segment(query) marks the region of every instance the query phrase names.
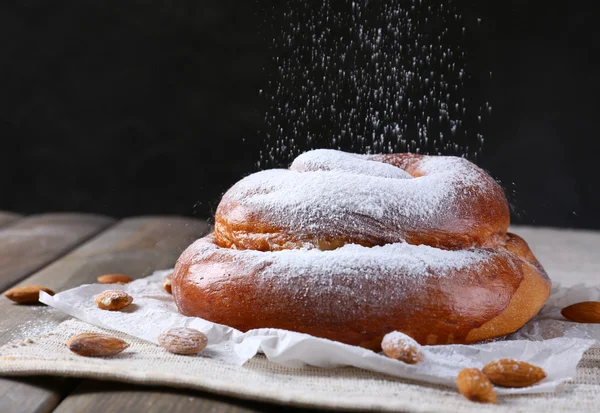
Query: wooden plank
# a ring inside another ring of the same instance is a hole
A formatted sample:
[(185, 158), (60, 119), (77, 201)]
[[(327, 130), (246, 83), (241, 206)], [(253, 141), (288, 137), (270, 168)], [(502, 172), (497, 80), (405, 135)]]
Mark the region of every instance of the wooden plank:
[(0, 379), (0, 412), (6, 413), (23, 412), (50, 412), (61, 401), (61, 395), (74, 388), (77, 383), (76, 380), (56, 377), (51, 379), (45, 376), (43, 377), (33, 377), (10, 379)]
[[(180, 253), (194, 240), (208, 231), (208, 226), (204, 221), (172, 217), (144, 217), (123, 220), (73, 251), (24, 280), (20, 285), (37, 284), (46, 286), (58, 292), (86, 283), (95, 282), (97, 276), (108, 272), (119, 272), (127, 274), (134, 278), (146, 276), (156, 269), (164, 269), (173, 266)], [(18, 306), (5, 299), (0, 299), (0, 312), (3, 316), (0, 320), (0, 345), (16, 339), (22, 339), (41, 334), (54, 328), (69, 317), (46, 306)], [(56, 378), (47, 378), (43, 385), (25, 380), (4, 379), (0, 381), (0, 395), (5, 395), (0, 401), (0, 405), (5, 405), (5, 396), (20, 399), (30, 398), (33, 393), (36, 400), (27, 405), (14, 403), (5, 409), (1, 409), (2, 413), (22, 412), (46, 412), (51, 410), (64, 395), (61, 389), (52, 388), (50, 383)]]
[(0, 211), (0, 227), (2, 227), (20, 218), (20, 215), (12, 213)]
[(189, 412), (238, 413), (263, 412), (288, 412), (305, 413), (318, 412), (314, 410), (286, 407), (279, 405), (246, 401), (238, 399), (224, 397), (204, 392), (162, 387), (152, 387), (135, 385), (117, 382), (106, 382), (86, 380), (79, 385), (75, 391), (67, 396), (56, 409), (53, 413), (64, 413), (76, 411), (83, 411), (93, 413), (103, 413), (108, 411), (138, 413)]
[(160, 413), (164, 412), (175, 413), (201, 412), (222, 413), (284, 412), (293, 413), (315, 413), (320, 410), (294, 408), (277, 405), (232, 399), (202, 392), (160, 387), (142, 387), (124, 383), (104, 382), (88, 380), (84, 382), (57, 407), (54, 413), (86, 412), (91, 413), (118, 412), (139, 413)]
[(64, 214), (50, 214), (36, 215), (24, 218), (13, 224), (0, 229), (0, 292), (5, 290), (32, 273), (55, 260), (83, 242), (96, 234), (114, 222), (111, 218), (95, 215), (62, 213)]

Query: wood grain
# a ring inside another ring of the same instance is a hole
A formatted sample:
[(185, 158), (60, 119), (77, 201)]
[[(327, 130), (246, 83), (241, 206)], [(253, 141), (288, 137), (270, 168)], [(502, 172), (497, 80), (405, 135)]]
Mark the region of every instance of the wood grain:
[(0, 211), (0, 227), (2, 227), (10, 223), (15, 221), (20, 218), (20, 215), (12, 213)]
[[(99, 275), (107, 273), (123, 273), (135, 278), (147, 276), (155, 270), (172, 267), (182, 251), (194, 240), (209, 230), (205, 221), (170, 217), (147, 217), (145, 218), (132, 218), (121, 221), (107, 230), (16, 285), (42, 285), (58, 292), (86, 283), (94, 283)], [(2, 297), (0, 301), (0, 314), (6, 315), (0, 321), (0, 345), (13, 340), (26, 338), (53, 329), (68, 316), (49, 307), (41, 305), (24, 306), (15, 304)]]
[[(85, 380), (81, 383), (74, 393), (68, 395), (57, 408), (55, 412), (129, 412), (135, 413), (190, 412), (238, 413), (261, 412), (310, 412), (304, 409), (295, 409), (264, 403), (257, 403), (221, 397), (207, 393), (160, 387), (145, 387), (121, 383)], [(165, 228), (151, 225), (138, 225), (136, 231), (129, 236), (124, 236), (115, 231), (118, 227), (112, 228), (109, 234), (105, 234), (96, 240), (96, 245), (80, 248), (72, 254), (80, 262), (87, 262), (86, 268), (80, 268), (79, 264), (70, 266), (67, 272), (78, 274), (77, 279), (81, 279), (82, 274), (100, 274), (104, 272), (119, 272), (136, 278), (149, 274), (153, 269), (166, 268), (178, 257), (179, 253), (199, 236), (194, 230), (191, 237), (183, 236), (180, 230), (174, 231), (178, 236), (165, 234)], [(169, 263), (148, 265), (153, 259), (153, 251), (174, 247), (178, 251)], [(97, 254), (99, 250), (104, 250), (104, 245), (109, 245), (117, 250), (108, 253)], [(67, 259), (55, 263), (64, 269)], [(73, 287), (68, 281), (64, 286)], [(123, 254), (123, 249), (129, 252)]]
[(24, 218), (13, 224), (0, 229), (0, 290), (4, 291), (17, 282), (56, 259), (115, 222), (110, 218), (96, 215), (82, 214), (43, 214)]
[(251, 413), (255, 412), (276, 413), (280, 412), (299, 413), (311, 413), (321, 411), (313, 409), (305, 409), (226, 398), (202, 392), (160, 387), (143, 387), (122, 383), (93, 381), (89, 380), (84, 382), (55, 409), (54, 413), (86, 412), (91, 413), (118, 412), (137, 413), (161, 413), (165, 412), (174, 413), (204, 412), (217, 413)]
[[(134, 278), (146, 276), (155, 270), (172, 267), (181, 252), (193, 241), (208, 231), (208, 226), (204, 221), (172, 217), (144, 217), (123, 220), (76, 249), (21, 282), (20, 285), (37, 284), (46, 286), (57, 292), (83, 284), (95, 282), (97, 276), (105, 273), (116, 272), (124, 273)], [(0, 298), (0, 312), (3, 316), (0, 320), (0, 345), (13, 340), (35, 336), (53, 329), (69, 316), (45, 306), (28, 306), (16, 305), (4, 298)], [(0, 381), (0, 395), (5, 394), (5, 397), (30, 398), (37, 400), (29, 410), (18, 410), (22, 408), (15, 404), (14, 411), (41, 412), (49, 411), (64, 394), (54, 388), (41, 386), (34, 383), (6, 379)], [(48, 383), (56, 379), (48, 378)]]
[(34, 377), (7, 379), (0, 378), (0, 412), (5, 413), (30, 413), (34, 412), (39, 413), (52, 411), (62, 398), (61, 395), (74, 388), (76, 381), (72, 379), (61, 378), (55, 377), (51, 378), (45, 377)]

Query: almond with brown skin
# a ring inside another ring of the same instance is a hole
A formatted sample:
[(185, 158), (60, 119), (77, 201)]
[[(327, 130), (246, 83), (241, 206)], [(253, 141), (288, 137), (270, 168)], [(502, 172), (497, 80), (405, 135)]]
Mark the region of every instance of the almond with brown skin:
[(527, 387), (537, 383), (545, 378), (546, 374), (542, 368), (525, 362), (511, 359), (500, 359), (491, 362), (484, 366), (482, 370), (492, 383), (499, 386), (508, 387)]
[(108, 290), (96, 296), (95, 301), (96, 304), (100, 309), (112, 311), (117, 311), (122, 309), (128, 306), (133, 302), (133, 298), (125, 292), (120, 290)]
[(479, 370), (475, 368), (466, 368), (461, 370), (457, 377), (456, 382), (459, 392), (469, 400), (484, 403), (497, 403), (497, 397), (492, 384), (488, 378)]
[(172, 294), (172, 275), (174, 274), (169, 274), (163, 281), (163, 288), (167, 293)]
[(566, 318), (571, 321), (582, 323), (600, 323), (600, 302), (596, 301), (588, 301), (574, 304), (566, 307), (561, 310), (561, 314)]
[(119, 338), (105, 334), (97, 333), (81, 333), (70, 338), (66, 343), (67, 347), (73, 352), (79, 355), (89, 357), (102, 357), (115, 355), (122, 352), (129, 347), (129, 344), (123, 340)]
[(133, 281), (133, 278), (130, 277), (122, 274), (105, 274), (98, 277), (97, 281), (102, 284), (126, 284)]
[(39, 302), (39, 295), (40, 291), (43, 291), (50, 295), (56, 294), (48, 288), (42, 286), (36, 285), (30, 285), (28, 286), (16, 287), (8, 290), (4, 292), (4, 296), (9, 299), (17, 303), (22, 304), (33, 304)]
[(399, 332), (395, 331), (384, 336), (381, 346), (383, 351), (388, 357), (399, 360), (408, 364), (415, 364), (423, 360), (424, 354), (420, 345), (413, 339), (409, 336)]
[(189, 328), (181, 327), (171, 329), (164, 333), (158, 336), (158, 340), (159, 344), (168, 351), (175, 354), (187, 355), (196, 354), (205, 348), (208, 341), (206, 336), (201, 332), (195, 329)]

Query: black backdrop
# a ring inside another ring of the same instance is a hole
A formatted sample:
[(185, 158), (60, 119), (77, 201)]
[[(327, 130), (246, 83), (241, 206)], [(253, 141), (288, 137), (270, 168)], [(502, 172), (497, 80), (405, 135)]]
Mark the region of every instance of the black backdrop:
[[(40, 0), (7, 1), (0, 3), (0, 209), (28, 213), (51, 211), (84, 211), (119, 216), (165, 213), (208, 217), (214, 210), (222, 193), (235, 181), (256, 170), (259, 151), (263, 145), (265, 103), (257, 91), (264, 87), (273, 68), (268, 42), (274, 37), (272, 19), (295, 2), (195, 0), (149, 1), (117, 0), (94, 1)], [(470, 29), (466, 45), (472, 71), (493, 71), (493, 80), (471, 92), (493, 104), (493, 116), (486, 122), (483, 154), (476, 162), (501, 181), (511, 201), (514, 222), (541, 225), (600, 228), (600, 193), (596, 160), (600, 147), (597, 118), (600, 68), (598, 22), (592, 3), (525, 1), (455, 1), (457, 8), (472, 21), (481, 16), (482, 23)]]

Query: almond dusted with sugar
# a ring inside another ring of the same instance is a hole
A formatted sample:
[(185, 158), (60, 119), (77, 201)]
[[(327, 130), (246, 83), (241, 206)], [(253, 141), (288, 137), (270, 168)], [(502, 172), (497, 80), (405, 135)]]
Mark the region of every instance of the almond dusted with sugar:
[(165, 277), (164, 281), (163, 279), (163, 285), (162, 283), (163, 288), (167, 293), (172, 294), (172, 276), (173, 274), (172, 273)]
[(99, 309), (113, 311), (117, 311), (122, 309), (128, 306), (133, 302), (133, 298), (125, 292), (120, 290), (107, 290), (95, 297), (95, 302)]
[(600, 323), (600, 302), (596, 301), (590, 301), (586, 302), (582, 302), (571, 305), (566, 307), (561, 310), (561, 314), (566, 318), (571, 321), (582, 323)]
[(475, 368), (465, 368), (459, 372), (456, 381), (457, 386), (460, 393), (469, 400), (484, 403), (497, 403), (497, 396), (491, 382), (481, 371)]
[(492, 383), (499, 386), (508, 387), (526, 387), (537, 383), (545, 378), (546, 374), (543, 369), (534, 365), (521, 361), (510, 359), (500, 359), (491, 362), (484, 366), (482, 370)]
[(158, 338), (159, 344), (168, 351), (175, 354), (187, 355), (196, 354), (205, 348), (208, 342), (207, 337), (201, 332), (195, 329), (189, 328), (181, 327), (179, 328), (173, 328), (162, 334)]
[(16, 287), (8, 290), (4, 292), (4, 296), (9, 299), (17, 303), (22, 304), (33, 304), (39, 302), (39, 294), (41, 290), (52, 296), (55, 294), (53, 291), (48, 288), (42, 286), (36, 285), (30, 285), (28, 286)]
[(79, 355), (89, 357), (102, 357), (115, 355), (122, 352), (129, 347), (129, 344), (123, 340), (119, 338), (105, 334), (97, 333), (82, 333), (71, 337), (66, 343), (67, 347), (73, 352)]
[(384, 336), (381, 345), (383, 351), (388, 357), (399, 360), (408, 364), (415, 364), (423, 360), (424, 354), (420, 345), (413, 339), (409, 336), (398, 331), (394, 331)]
[(118, 284), (120, 285), (129, 283), (133, 281), (133, 278), (130, 277), (123, 274), (105, 274), (98, 277), (97, 276), (97, 281), (102, 284)]

